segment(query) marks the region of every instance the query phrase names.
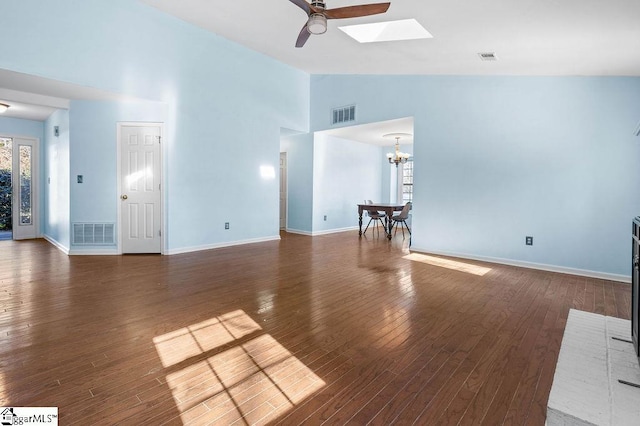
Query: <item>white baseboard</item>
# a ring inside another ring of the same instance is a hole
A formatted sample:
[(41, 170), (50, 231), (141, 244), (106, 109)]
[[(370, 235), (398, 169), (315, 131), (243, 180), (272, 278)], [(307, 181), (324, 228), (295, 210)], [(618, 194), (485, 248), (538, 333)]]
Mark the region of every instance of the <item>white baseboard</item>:
[(354, 227), (350, 227), (334, 229), (321, 231), (314, 231), (312, 232), (294, 229), (287, 228), (285, 232), (309, 236), (317, 236), (345, 232), (357, 230), (360, 228), (356, 226)]
[(348, 227), (335, 229), (320, 231), (314, 231), (310, 234), (313, 236), (325, 235), (344, 232), (356, 230), (360, 228), (357, 226), (354, 227)]
[(165, 250), (165, 255), (171, 255), (187, 253), (213, 249), (220, 248), (235, 246), (240, 245), (257, 243), (280, 240), (280, 235), (275, 236), (260, 238), (243, 240), (228, 242), (196, 246)]
[(547, 271), (588, 277), (627, 283), (631, 283), (631, 276), (594, 271), (539, 263), (500, 258), (481, 256), (464, 253), (440, 251), (436, 251), (412, 246), (410, 251), (467, 259), (507, 265)]
[(43, 235), (43, 238), (61, 251), (67, 255), (115, 255), (119, 254), (116, 248), (88, 248), (84, 249), (80, 248), (69, 248), (65, 246), (53, 238), (47, 235)]
[(300, 230), (288, 228), (284, 230), (288, 233), (298, 234), (307, 236), (311, 236), (313, 235), (311, 232), (307, 231)]
[(69, 255), (70, 249), (65, 246), (53, 238), (45, 234), (43, 234), (43, 238), (55, 247), (64, 253), (64, 254)]

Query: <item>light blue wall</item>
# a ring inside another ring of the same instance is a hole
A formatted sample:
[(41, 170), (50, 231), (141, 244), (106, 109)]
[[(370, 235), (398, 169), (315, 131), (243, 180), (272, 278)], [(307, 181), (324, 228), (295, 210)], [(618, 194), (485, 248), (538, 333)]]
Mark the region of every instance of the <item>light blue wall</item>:
[[(117, 124), (124, 121), (160, 123), (164, 122), (167, 116), (166, 105), (158, 102), (142, 102), (71, 101), (70, 110), (71, 144), (70, 166), (71, 182), (71, 222), (115, 222), (118, 196), (117, 191)], [(83, 175), (83, 184), (77, 184), (77, 175)]]
[[(69, 117), (70, 125), (70, 223), (117, 223), (117, 205), (119, 198), (117, 191), (117, 124), (124, 121), (135, 122), (162, 123), (167, 120), (167, 105), (159, 102), (145, 101), (124, 101), (120, 102), (102, 101), (71, 101)], [(83, 250), (102, 249), (106, 246), (91, 247), (91, 246), (74, 247), (75, 252)], [(77, 175), (83, 175), (83, 183), (77, 183)], [(115, 235), (120, 235), (118, 229)]]
[(287, 230), (301, 233), (312, 234), (312, 226), (313, 186), (313, 134), (302, 134), (283, 137), (281, 144), (281, 152), (287, 152), (287, 172), (288, 194), (287, 225)]
[[(312, 131), (326, 129), (326, 116), (332, 107), (355, 103), (358, 109), (358, 124), (414, 115), (415, 196), (413, 214), (413, 247), (421, 250), (533, 263), (629, 276), (629, 236), (631, 219), (640, 213), (640, 198), (637, 193), (640, 176), (640, 139), (632, 134), (640, 118), (640, 78), (392, 76), (312, 76)], [(525, 246), (524, 238), (527, 234), (534, 236), (534, 246)]]
[[(166, 161), (168, 251), (190, 250), (232, 242), (278, 237), (278, 182), (274, 179), (263, 179), (260, 174), (260, 166), (279, 167), (280, 127), (307, 131), (309, 126), (310, 82), (309, 75), (132, 0), (116, 0), (107, 2), (100, 0), (43, 2), (36, 0), (3, 1), (2, 10), (4, 30), (7, 34), (20, 34), (29, 27), (29, 36), (0, 38), (0, 68), (61, 80), (146, 99), (165, 102), (168, 106), (164, 153)], [(115, 190), (113, 177), (115, 150), (106, 156), (107, 161), (97, 181), (71, 190), (71, 220), (97, 221), (112, 216), (116, 208), (116, 199), (101, 198), (95, 205), (86, 199), (88, 190), (109, 188), (109, 195)], [(81, 162), (91, 151), (105, 153), (104, 142), (114, 149), (114, 142), (95, 135), (76, 143), (74, 125), (75, 105), (71, 109), (71, 177), (83, 168)], [(223, 222), (231, 222), (231, 229), (225, 232)]]
[[(57, 110), (44, 122), (45, 128), (44, 147), (43, 151), (44, 197), (45, 202), (42, 210), (44, 214), (44, 225), (43, 234), (67, 252), (70, 248), (70, 166), (69, 151), (70, 147), (69, 132), (69, 110)], [(59, 127), (59, 137), (54, 135), (54, 126)]]
[(40, 121), (21, 119), (0, 116), (0, 135), (7, 136), (22, 136), (36, 138), (42, 141), (44, 133), (44, 123)]
[[(388, 149), (334, 137), (319, 132), (315, 134), (305, 134), (283, 137), (280, 151), (287, 152), (288, 170), (288, 213), (287, 230), (309, 234), (352, 228), (358, 224), (356, 204), (361, 203), (366, 199), (371, 199), (377, 202), (389, 202), (390, 184), (391, 168), (385, 156)], [(326, 214), (328, 221), (323, 221)]]
[[(380, 183), (382, 179), (382, 165), (379, 159), (384, 155), (381, 147), (339, 138), (316, 132), (314, 140), (313, 175), (313, 233), (348, 228), (352, 228), (358, 224), (357, 205), (363, 203), (365, 199), (380, 200), (382, 196), (382, 191)], [(323, 220), (326, 214), (327, 220)]]

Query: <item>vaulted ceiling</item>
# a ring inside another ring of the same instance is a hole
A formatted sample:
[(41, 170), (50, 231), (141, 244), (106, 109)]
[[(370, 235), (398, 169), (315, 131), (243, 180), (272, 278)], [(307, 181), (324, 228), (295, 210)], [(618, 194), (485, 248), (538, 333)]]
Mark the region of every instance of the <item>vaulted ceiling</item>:
[[(441, 74), (466, 75), (559, 75), (640, 76), (640, 0), (479, 0), (473, 1), (451, 0), (390, 0), (391, 6), (386, 14), (353, 19), (329, 20), (327, 33), (311, 37), (302, 49), (294, 48), (296, 38), (307, 18), (304, 12), (288, 0), (252, 0), (230, 1), (192, 0), (140, 0), (163, 11), (299, 69), (314, 74)], [(338, 29), (342, 25), (366, 23), (415, 18), (435, 37), (431, 39), (360, 44)], [(326, 0), (327, 9), (381, 1), (377, 0)], [(500, 60), (493, 62), (483, 62), (477, 54), (482, 52), (494, 52)]]

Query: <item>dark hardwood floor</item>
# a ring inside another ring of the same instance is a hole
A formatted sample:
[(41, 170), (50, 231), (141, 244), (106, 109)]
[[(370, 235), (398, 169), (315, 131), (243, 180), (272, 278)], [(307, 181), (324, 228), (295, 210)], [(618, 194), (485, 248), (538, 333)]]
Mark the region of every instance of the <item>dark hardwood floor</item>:
[(430, 424), (543, 425), (557, 357), (568, 312), (572, 308), (629, 319), (630, 288), (628, 284), (464, 260), (410, 254), (400, 235), (391, 240), (349, 232), (313, 238), (283, 233), (283, 240), (172, 256), (67, 256), (43, 241), (0, 242), (0, 406), (59, 406), (60, 424), (302, 424)]

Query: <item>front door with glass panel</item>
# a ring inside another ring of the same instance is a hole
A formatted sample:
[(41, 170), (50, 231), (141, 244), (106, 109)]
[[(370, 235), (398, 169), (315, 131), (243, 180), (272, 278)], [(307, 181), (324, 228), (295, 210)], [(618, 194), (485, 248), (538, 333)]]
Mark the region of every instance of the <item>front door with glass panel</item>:
[(12, 143), (12, 149), (13, 165), (12, 169), (13, 193), (12, 215), (13, 227), (13, 239), (23, 239), (36, 238), (38, 234), (37, 205), (37, 161), (38, 157), (37, 144), (37, 140), (21, 138), (13, 138)]

